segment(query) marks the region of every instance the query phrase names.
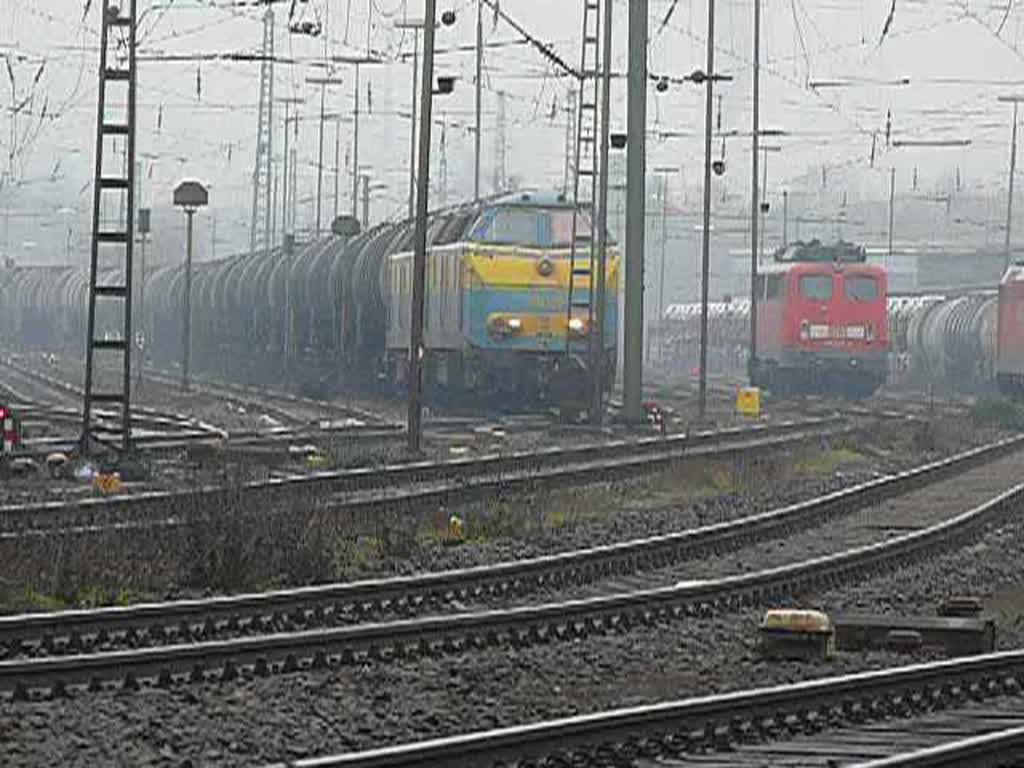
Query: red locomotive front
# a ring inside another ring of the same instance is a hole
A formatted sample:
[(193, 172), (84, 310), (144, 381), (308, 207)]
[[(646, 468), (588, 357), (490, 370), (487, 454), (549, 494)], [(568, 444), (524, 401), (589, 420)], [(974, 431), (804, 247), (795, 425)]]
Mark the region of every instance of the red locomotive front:
[(807, 391), (855, 396), (868, 396), (883, 384), (886, 378), (889, 346), (887, 314), (887, 284), (885, 269), (867, 264), (864, 249), (842, 242), (827, 246), (815, 242), (798, 243), (776, 255), (775, 263), (761, 268), (757, 284), (758, 296), (756, 382), (761, 385), (780, 392)]
[(1017, 395), (1024, 393), (1024, 264), (1019, 263), (1010, 266), (1006, 271), (1000, 283), (998, 294), (998, 319), (996, 365), (996, 376), (999, 389), (1006, 394)]

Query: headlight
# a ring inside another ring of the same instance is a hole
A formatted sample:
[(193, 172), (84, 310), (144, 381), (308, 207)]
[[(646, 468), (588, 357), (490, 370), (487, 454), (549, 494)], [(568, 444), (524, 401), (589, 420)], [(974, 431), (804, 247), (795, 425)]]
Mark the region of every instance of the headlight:
[(504, 338), (518, 334), (522, 331), (523, 325), (523, 321), (520, 317), (502, 315), (498, 314), (490, 317), (487, 324), (488, 332), (492, 337), (499, 338)]
[(587, 331), (587, 323), (583, 318), (574, 317), (569, 319), (568, 326), (570, 333), (574, 335), (581, 336), (586, 335)]

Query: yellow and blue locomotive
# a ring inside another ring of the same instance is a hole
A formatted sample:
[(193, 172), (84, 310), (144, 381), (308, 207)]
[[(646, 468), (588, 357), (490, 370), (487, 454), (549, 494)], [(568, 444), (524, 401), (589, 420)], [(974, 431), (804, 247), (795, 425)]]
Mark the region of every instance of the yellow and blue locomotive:
[[(585, 306), (590, 296), (590, 249), (591, 223), (583, 212), (576, 215), (577, 253), (572, 314), (569, 310), (569, 290), (572, 274), (573, 208), (562, 196), (522, 192), (482, 203), (461, 237), (454, 242), (432, 245), (428, 250), (426, 287), (424, 384), (428, 391), (472, 392), (510, 402), (526, 403), (586, 398), (587, 382), (581, 355), (567, 355), (567, 351), (585, 350), (590, 341), (591, 317)], [(402, 380), (408, 355), (413, 253), (404, 251), (391, 255), (382, 276), (382, 291), (388, 311), (385, 360), (389, 378)], [(609, 247), (607, 253), (604, 341), (604, 381), (607, 388), (614, 379), (619, 259), (616, 249)]]

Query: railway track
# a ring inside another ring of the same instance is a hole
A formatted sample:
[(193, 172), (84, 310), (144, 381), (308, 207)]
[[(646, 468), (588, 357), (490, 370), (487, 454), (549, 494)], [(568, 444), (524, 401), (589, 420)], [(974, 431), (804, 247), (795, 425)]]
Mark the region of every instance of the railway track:
[[(147, 452), (175, 452), (203, 442), (242, 448), (272, 447), (290, 443), (319, 443), (332, 440), (349, 440), (365, 445), (396, 442), (403, 438), (401, 425), (379, 420), (365, 421), (353, 418), (347, 408), (328, 412), (346, 416), (343, 420), (317, 419), (278, 408), (270, 408), (286, 426), (258, 429), (227, 430), (183, 413), (169, 413), (136, 404), (133, 408), (133, 443), (137, 449)], [(19, 376), (34, 389), (42, 387), (56, 394), (61, 401), (72, 403), (72, 407), (35, 406), (19, 409), (20, 414), (49, 416), (73, 431), (70, 436), (52, 436), (27, 439), (23, 447), (26, 455), (41, 456), (55, 450), (74, 451), (78, 446), (81, 414), (78, 408), (83, 390), (78, 386), (25, 366), (9, 357), (3, 360), (7, 376)], [(99, 439), (108, 434), (113, 445), (120, 439), (120, 416), (116, 412), (95, 410)], [(6, 386), (6, 390), (17, 399), (26, 403), (30, 399), (23, 391)], [(227, 394), (210, 394), (239, 401), (239, 396), (219, 390)], [(245, 399), (252, 405), (259, 405), (265, 412), (269, 407), (252, 399)]]
[(656, 438), (590, 444), (468, 458), (402, 463), (380, 467), (320, 472), (249, 482), (234, 488), (219, 486), (176, 491), (157, 491), (77, 501), (0, 507), (0, 537), (48, 534), (61, 531), (84, 532), (143, 525), (177, 525), (184, 519), (200, 520), (229, 504), (244, 503), (249, 509), (270, 509), (275, 504), (289, 503), (350, 514), (359, 520), (392, 509), (404, 509), (419, 505), (459, 503), (496, 494), (618, 479), (661, 470), (685, 457), (722, 457), (779, 448), (836, 434), (848, 428), (842, 418), (832, 417)]
[[(693, 531), (513, 563), (426, 575), (173, 603), (0, 618), (0, 644), (11, 658), (0, 663), (0, 690), (22, 697), (35, 688), (54, 692), (111, 679), (132, 687), (144, 679), (166, 686), (181, 680), (231, 679), (239, 674), (260, 675), (355, 661), (436, 653), (504, 643), (519, 644), (571, 639), (596, 632), (618, 631), (651, 622), (771, 602), (798, 591), (831, 586), (923, 557), (961, 543), (1017, 507), (1024, 495), (1024, 486), (1017, 487), (976, 508), (908, 534), (834, 554), (755, 572), (705, 581), (536, 605), (370, 622), (376, 611), (391, 610), (408, 615), (455, 597), (489, 594), (507, 595), (544, 586), (575, 585), (743, 545), (788, 530), (799, 529), (918, 487), (1018, 449), (1024, 438), (1018, 437), (913, 470), (762, 515)], [(113, 644), (142, 647), (89, 653), (84, 649)], [(24, 657), (38, 651), (48, 655)]]
[[(325, 400), (311, 398), (284, 391), (244, 385), (200, 376), (193, 378), (193, 386), (213, 396), (235, 401), (276, 415), (283, 421), (297, 425), (316, 422), (329, 418), (335, 418), (358, 422), (357, 426), (365, 428), (401, 430), (403, 426), (364, 409), (349, 405), (343, 405)], [(180, 380), (170, 371), (148, 366), (142, 371), (145, 379), (168, 386), (179, 386)], [(292, 409), (287, 408), (282, 404), (288, 404)]]
[[(25, 439), (22, 454), (42, 455), (55, 450), (71, 450), (76, 447), (81, 423), (81, 412), (77, 407), (81, 400), (81, 389), (40, 372), (26, 368), (9, 359), (4, 359), (5, 381), (0, 384), (0, 391), (4, 392), (25, 426), (30, 429), (45, 426), (51, 429), (68, 429), (74, 436), (51, 435)], [(227, 434), (215, 426), (181, 413), (137, 406), (132, 412), (132, 427), (139, 450), (149, 451), (164, 448), (177, 448), (198, 440), (223, 439)], [(121, 421), (119, 413), (101, 408), (94, 411), (98, 439), (115, 442), (120, 439)], [(58, 402), (44, 402), (33, 396), (41, 388), (55, 395)], [(20, 381), (19, 385), (12, 384), (12, 380)]]
[[(803, 755), (789, 753), (789, 760), (748, 763), (742, 760), (742, 744), (771, 742), (788, 733), (809, 733), (888, 718), (921, 716), (935, 711), (965, 709), (966, 702), (1008, 697), (1017, 719), (1024, 718), (1024, 651), (1017, 650), (949, 661), (935, 662), (631, 708), (359, 752), (288, 762), (290, 768), (416, 768), (506, 765), (656, 765), (699, 766), (829, 765), (830, 754), (805, 747)], [(1022, 729), (1014, 728), (977, 738), (956, 740), (928, 751), (917, 750), (862, 764), (859, 768), (1016, 765), (1024, 744)], [(892, 751), (899, 751), (899, 741), (890, 741)], [(850, 765), (838, 758), (832, 765)]]
[(1024, 713), (1017, 713), (1017, 726), (994, 732), (986, 732), (951, 741), (858, 764), (855, 768), (990, 768), (1019, 765), (1024, 758)]

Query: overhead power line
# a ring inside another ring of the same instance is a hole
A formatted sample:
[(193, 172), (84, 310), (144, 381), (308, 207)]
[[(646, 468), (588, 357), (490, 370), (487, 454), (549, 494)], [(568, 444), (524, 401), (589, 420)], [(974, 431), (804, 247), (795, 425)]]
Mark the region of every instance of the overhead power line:
[(495, 14), (501, 18), (520, 34), (547, 59), (564, 72), (578, 79), (582, 77), (580, 73), (557, 54), (549, 44), (543, 42), (527, 31), (524, 27), (502, 10), (495, 0), (482, 0), (486, 5), (493, 10)]

